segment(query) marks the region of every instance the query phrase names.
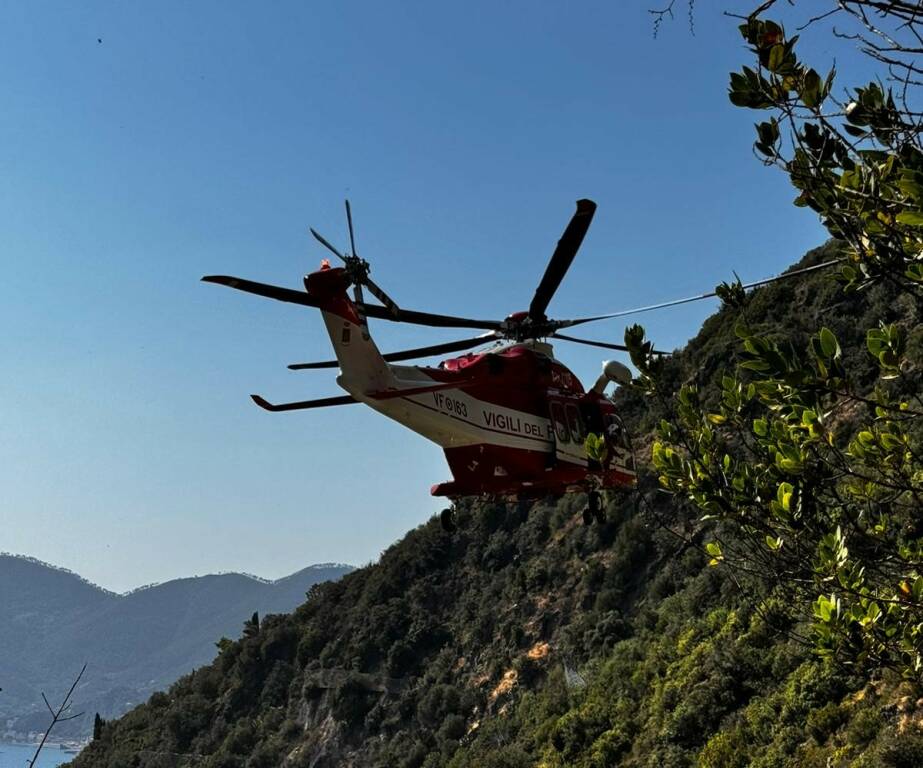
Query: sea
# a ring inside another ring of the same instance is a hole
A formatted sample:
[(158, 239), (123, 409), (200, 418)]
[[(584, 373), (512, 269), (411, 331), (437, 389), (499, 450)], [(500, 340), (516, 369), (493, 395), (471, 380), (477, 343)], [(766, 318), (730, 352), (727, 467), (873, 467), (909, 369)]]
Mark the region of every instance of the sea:
[[(0, 768), (27, 768), (35, 752), (36, 745), (31, 745), (0, 743)], [(74, 752), (67, 752), (55, 745), (46, 745), (42, 750), (34, 768), (54, 768), (75, 758)]]

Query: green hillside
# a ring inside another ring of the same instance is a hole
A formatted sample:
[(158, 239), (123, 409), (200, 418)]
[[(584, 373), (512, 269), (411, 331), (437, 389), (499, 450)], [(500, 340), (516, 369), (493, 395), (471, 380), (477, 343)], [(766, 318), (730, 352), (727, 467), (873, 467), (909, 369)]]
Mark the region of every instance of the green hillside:
[[(307, 602), (291, 615), (266, 617), (259, 625), (248, 624), (240, 641), (223, 643), (219, 657), (115, 722), (110, 722), (73, 765), (87, 767), (176, 766), (331, 768), (335, 766), (477, 766), (484, 768), (591, 766), (916, 766), (923, 765), (923, 704), (918, 689), (896, 678), (865, 675), (816, 658), (800, 640), (804, 630), (785, 604), (761, 602), (759, 577), (710, 567), (699, 546), (710, 534), (697, 513), (648, 484), (610, 502), (606, 524), (584, 526), (581, 497), (536, 504), (524, 520), (510, 508), (473, 501), (459, 511), (459, 532), (449, 535), (432, 519), (387, 550), (378, 563), (313, 589)], [(814, 274), (758, 290), (745, 308), (751, 326), (804, 340), (823, 323), (836, 333), (844, 350), (862, 350), (865, 328), (880, 320), (918, 324), (917, 308), (883, 286), (845, 296), (829, 276)], [(706, 400), (716, 397), (721, 372), (733, 365), (735, 313), (722, 309), (668, 365), (676, 384), (697, 380)], [(618, 395), (642, 462), (649, 456), (650, 434), (661, 414), (633, 392)], [(857, 351), (848, 362), (861, 379), (872, 368)], [(801, 266), (832, 257), (833, 245), (808, 253)]]

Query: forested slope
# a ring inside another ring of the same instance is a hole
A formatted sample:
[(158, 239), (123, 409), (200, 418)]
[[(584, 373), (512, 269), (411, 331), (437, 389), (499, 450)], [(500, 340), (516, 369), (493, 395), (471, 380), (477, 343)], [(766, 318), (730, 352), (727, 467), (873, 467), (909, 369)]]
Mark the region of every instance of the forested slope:
[[(784, 605), (760, 604), (758, 576), (709, 567), (700, 547), (709, 533), (697, 514), (650, 485), (610, 501), (606, 524), (583, 526), (580, 497), (534, 505), (526, 520), (498, 505), (472, 502), (460, 509), (459, 532), (449, 535), (432, 519), (387, 550), (378, 563), (316, 588), (294, 615), (268, 617), (222, 650), (218, 659), (103, 729), (99, 738), (75, 761), (77, 766), (383, 766), (722, 766), (923, 765), (923, 702), (910, 684), (837, 668), (812, 656), (798, 638), (802, 629)], [(828, 275), (815, 274), (758, 290), (745, 308), (750, 325), (804, 339), (822, 323), (835, 331), (861, 379), (863, 329), (879, 319), (916, 322), (915, 309), (881, 286), (846, 298)], [(716, 396), (715, 383), (735, 359), (734, 312), (721, 310), (668, 366), (675, 382), (699, 381), (705, 398)], [(619, 396), (641, 460), (646, 460), (658, 408), (627, 391)], [(802, 265), (832, 257), (833, 245), (807, 254)]]

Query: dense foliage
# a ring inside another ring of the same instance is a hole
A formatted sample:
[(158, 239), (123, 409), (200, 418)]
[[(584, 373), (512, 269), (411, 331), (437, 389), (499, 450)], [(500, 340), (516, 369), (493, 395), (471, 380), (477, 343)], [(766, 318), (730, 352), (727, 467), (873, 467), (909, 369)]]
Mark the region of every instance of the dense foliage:
[(923, 672), (923, 527), (920, 516), (923, 482), (920, 315), (923, 281), (923, 173), (920, 115), (913, 107), (921, 30), (914, 10), (907, 3), (839, 3), (807, 24), (808, 28), (834, 13), (858, 23), (861, 31), (851, 36), (881, 65), (891, 88), (878, 81), (847, 91), (846, 102), (835, 98), (836, 71), (823, 76), (798, 58), (798, 36), (788, 36), (782, 25), (759, 16), (776, 3), (767, 1), (739, 27), (756, 63), (731, 76), (729, 99), (737, 106), (772, 112), (770, 119), (757, 125), (756, 151), (768, 164), (780, 167), (800, 192), (794, 203), (812, 208), (840, 245), (841, 280), (846, 293), (887, 281), (893, 288), (893, 302), (867, 313), (858, 331), (817, 325), (810, 339), (794, 339), (778, 327), (760, 328), (749, 319), (742, 290), (724, 286), (723, 297), (742, 310), (736, 329), (741, 348), (736, 370), (723, 377), (721, 398), (706, 408), (695, 383), (674, 389), (637, 326), (626, 334), (650, 396), (673, 402), (651, 451), (663, 487), (696, 503), (704, 518), (721, 519), (728, 540), (708, 543), (713, 563), (763, 574), (762, 587), (811, 615), (814, 646), (840, 660), (872, 668), (887, 665), (919, 679)]

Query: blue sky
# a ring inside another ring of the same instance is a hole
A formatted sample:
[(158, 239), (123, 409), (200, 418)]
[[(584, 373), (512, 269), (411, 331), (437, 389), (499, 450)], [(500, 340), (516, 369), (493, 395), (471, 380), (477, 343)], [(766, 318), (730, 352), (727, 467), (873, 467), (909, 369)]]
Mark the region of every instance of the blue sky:
[[(607, 312), (708, 290), (736, 270), (746, 281), (777, 273), (825, 238), (812, 213), (792, 207), (793, 191), (781, 174), (761, 166), (751, 153), (753, 115), (732, 107), (726, 99), (727, 72), (749, 61), (733, 22), (709, 7), (697, 12), (695, 37), (680, 18), (652, 39), (648, 4), (522, 2), (492, 3), (0, 3), (5, 42), (0, 49), (0, 265), (0, 355), (0, 508), (4, 512), (1, 548), (61, 564), (113, 589), (215, 570), (243, 570), (274, 578), (321, 560), (362, 564), (441, 507), (427, 489), (450, 476), (439, 449), (360, 406), (284, 415), (265, 414), (248, 401), (250, 391), (278, 401), (339, 394), (331, 372), (290, 373), (286, 363), (330, 357), (322, 322), (313, 312), (200, 283), (203, 274), (225, 273), (296, 287), (325, 254), (306, 234), (309, 225), (344, 244), (343, 197), (353, 200), (359, 250), (373, 265), (373, 276), (403, 307), (496, 318), (526, 307), (577, 198), (590, 196), (600, 206), (583, 248), (549, 310), (556, 317)], [(657, 344), (671, 349), (689, 338), (715, 306), (704, 303), (643, 318)], [(371, 331), (384, 350), (465, 336), (379, 323)], [(585, 382), (596, 377), (602, 354), (561, 342), (555, 351)], [(621, 341), (624, 324), (614, 321), (586, 329), (587, 337)], [(828, 34), (818, 31), (814, 54), (829, 62)]]

